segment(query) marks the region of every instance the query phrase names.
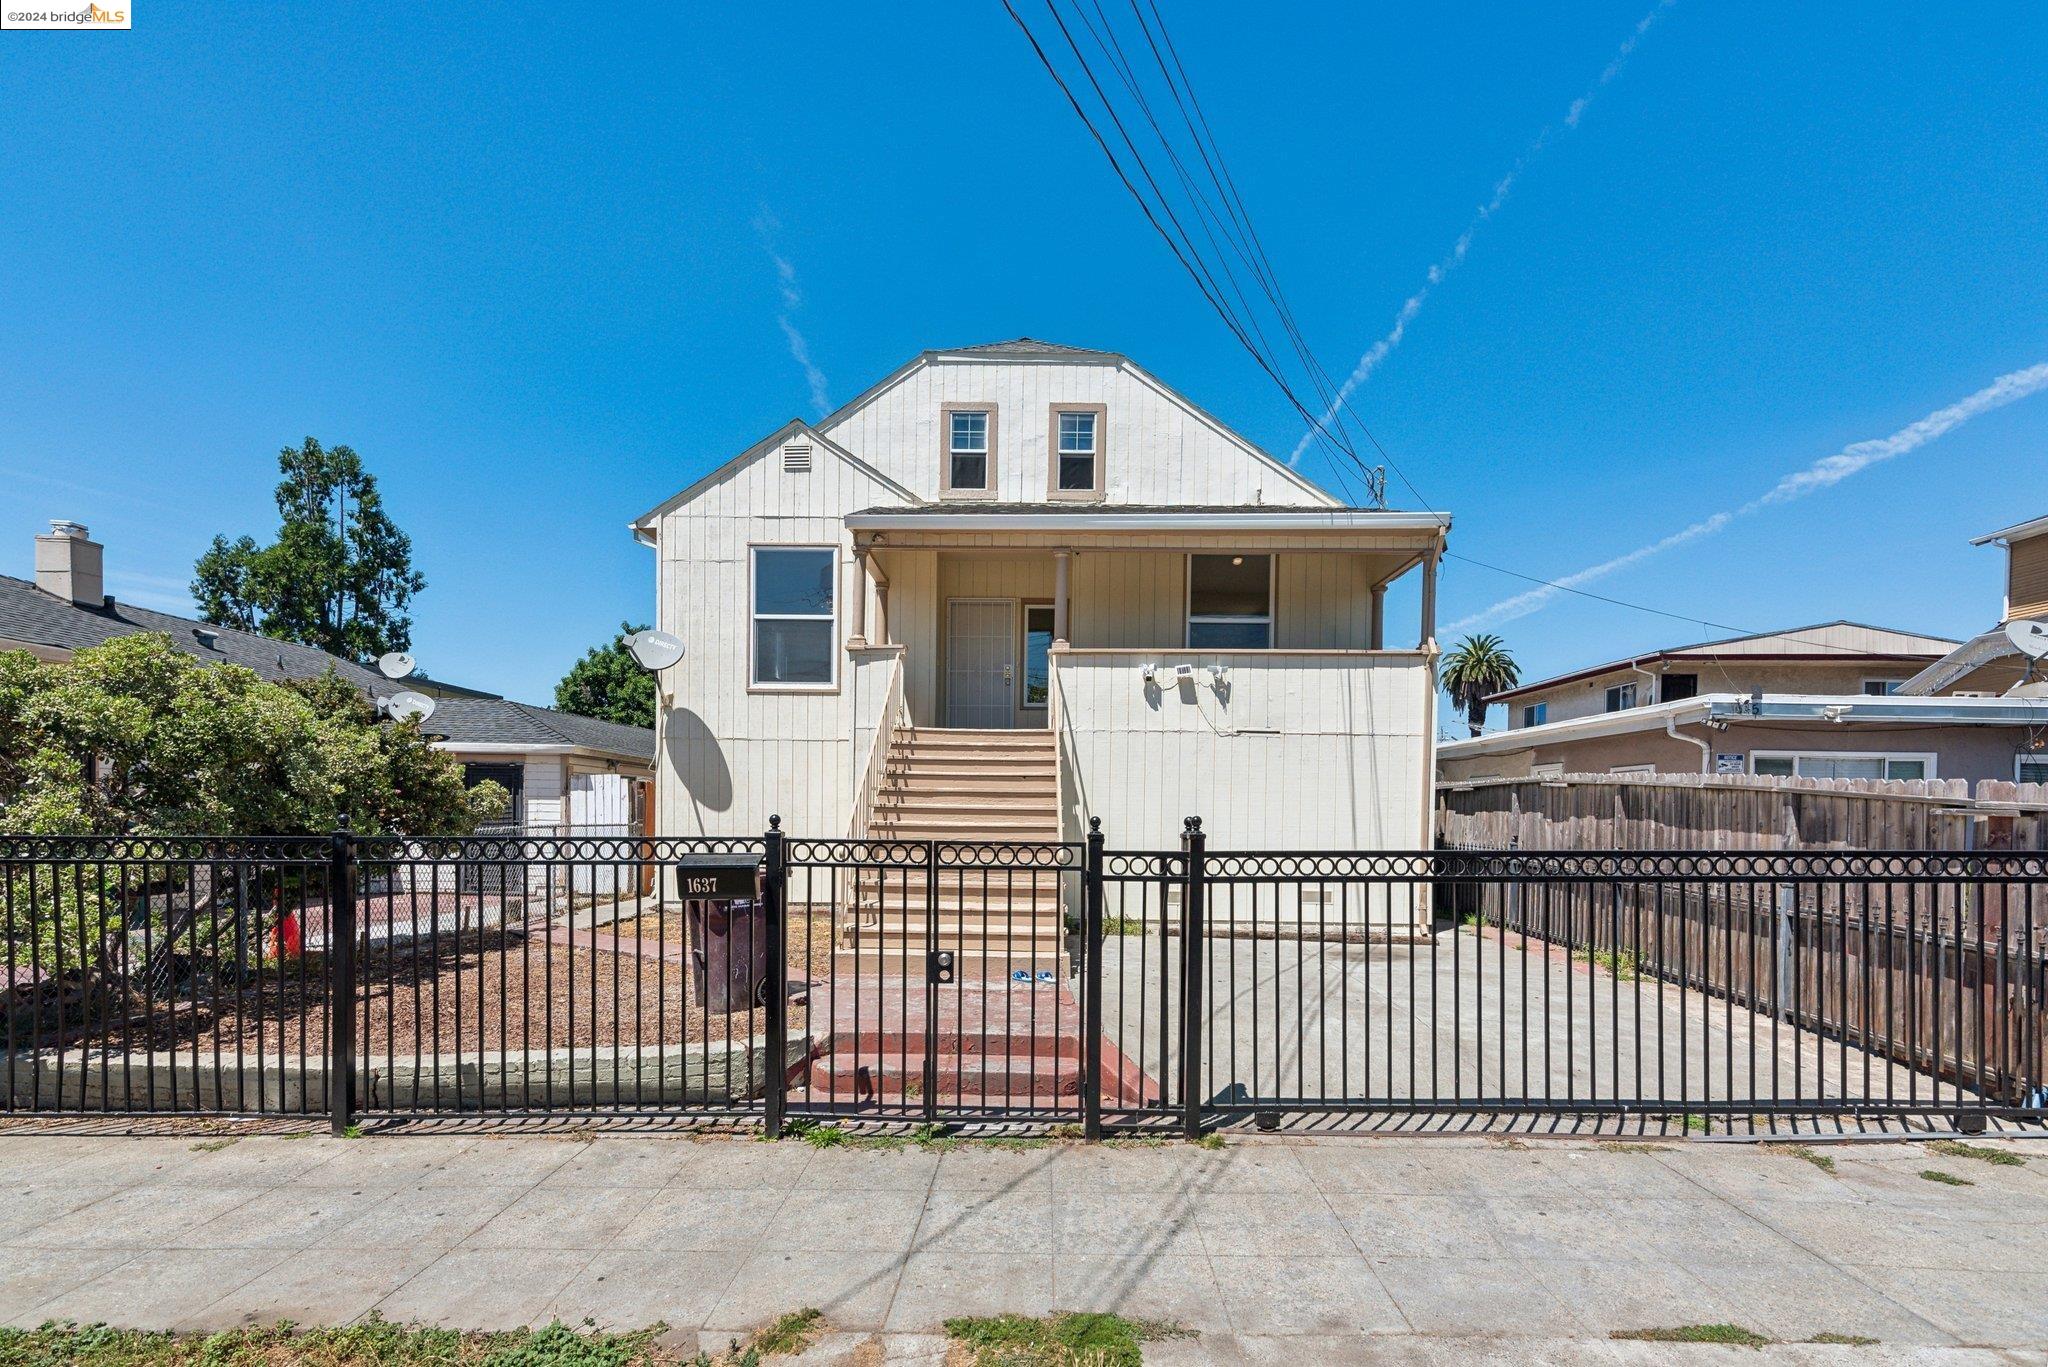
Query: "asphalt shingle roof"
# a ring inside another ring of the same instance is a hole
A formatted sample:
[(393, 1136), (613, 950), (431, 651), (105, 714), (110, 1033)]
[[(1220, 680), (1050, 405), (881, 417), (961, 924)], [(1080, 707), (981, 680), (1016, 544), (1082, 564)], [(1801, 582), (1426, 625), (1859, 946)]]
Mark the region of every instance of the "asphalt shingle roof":
[(1000, 357), (1061, 357), (1107, 359), (1121, 359), (1118, 353), (1068, 346), (1025, 337), (1011, 340), (949, 349), (945, 354), (963, 354)]
[[(387, 696), (419, 681), (387, 679), (375, 670), (308, 646), (108, 600), (101, 608), (83, 608), (42, 591), (33, 582), (0, 574), (0, 639), (73, 650), (82, 649), (125, 635), (149, 632), (165, 634), (177, 648), (205, 662), (238, 664), (270, 680), (315, 677), (331, 670), (374, 696)], [(577, 746), (641, 760), (653, 759), (655, 738), (651, 729), (626, 726), (484, 695), (440, 697), (427, 729), (457, 747), (467, 744)], [(211, 633), (212, 645), (203, 644), (200, 632)]]

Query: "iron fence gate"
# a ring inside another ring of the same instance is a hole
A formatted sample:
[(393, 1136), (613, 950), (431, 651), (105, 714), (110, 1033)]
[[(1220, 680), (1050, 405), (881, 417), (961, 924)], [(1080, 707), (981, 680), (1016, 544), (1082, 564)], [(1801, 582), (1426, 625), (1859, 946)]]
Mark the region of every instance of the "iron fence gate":
[[(2048, 855), (1213, 851), (1193, 818), (1176, 849), (1111, 852), (1099, 828), (1079, 843), (814, 840), (770, 829), (757, 839), (301, 837), (239, 840), (0, 837), (6, 988), (5, 1110), (12, 1113), (426, 1117), (441, 1115), (723, 1117), (765, 1122), (862, 1117), (916, 1124), (995, 1120), (1193, 1133), (1217, 1120), (1290, 1113), (1648, 1115), (1682, 1123), (1792, 1114), (2038, 1122), (2048, 1117)], [(674, 896), (685, 861), (731, 865), (745, 894), (707, 903)]]

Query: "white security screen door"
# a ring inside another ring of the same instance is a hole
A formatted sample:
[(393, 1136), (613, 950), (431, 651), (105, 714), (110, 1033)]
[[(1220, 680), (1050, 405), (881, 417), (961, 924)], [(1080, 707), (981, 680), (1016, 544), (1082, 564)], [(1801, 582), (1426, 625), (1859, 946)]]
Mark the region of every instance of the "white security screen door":
[(1003, 729), (1014, 726), (1014, 681), (1016, 662), (1016, 603), (1007, 599), (953, 599), (948, 601), (947, 665), (947, 726), (967, 728)]

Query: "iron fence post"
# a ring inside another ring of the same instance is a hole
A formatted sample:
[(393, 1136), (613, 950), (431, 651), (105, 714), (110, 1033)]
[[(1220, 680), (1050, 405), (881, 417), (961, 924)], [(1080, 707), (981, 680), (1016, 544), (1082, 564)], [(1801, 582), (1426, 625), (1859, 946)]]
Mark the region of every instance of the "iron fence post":
[(356, 1100), (355, 1019), (356, 976), (355, 943), (357, 920), (357, 850), (348, 815), (341, 815), (331, 838), (327, 936), (329, 1039), (328, 1092), (331, 1132), (339, 1137), (352, 1128)]
[(1083, 876), (1082, 973), (1084, 1017), (1083, 1114), (1084, 1139), (1092, 1143), (1102, 1136), (1102, 955), (1104, 895), (1104, 838), (1099, 817), (1090, 817)]
[(1201, 1111), (1200, 1090), (1203, 995), (1203, 950), (1206, 880), (1206, 836), (1197, 815), (1185, 819), (1182, 843), (1186, 866), (1182, 903), (1182, 947), (1180, 1049), (1180, 1081), (1184, 1137), (1192, 1141), (1201, 1135)]
[(788, 977), (786, 963), (787, 849), (779, 815), (771, 815), (764, 839), (763, 895), (766, 926), (766, 955), (768, 962), (766, 1042), (766, 1077), (764, 1085), (764, 1129), (768, 1140), (780, 1139), (784, 1127), (787, 1081)]

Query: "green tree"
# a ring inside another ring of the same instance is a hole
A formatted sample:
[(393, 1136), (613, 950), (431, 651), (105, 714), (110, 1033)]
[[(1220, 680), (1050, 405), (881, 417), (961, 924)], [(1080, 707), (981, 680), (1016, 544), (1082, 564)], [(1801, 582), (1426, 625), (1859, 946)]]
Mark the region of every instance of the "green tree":
[(627, 725), (653, 727), (657, 708), (656, 679), (633, 659), (625, 643), (629, 635), (647, 628), (623, 622), (618, 636), (606, 646), (592, 648), (574, 664), (555, 689), (555, 706), (564, 711)]
[(282, 522), (275, 542), (265, 547), (246, 535), (233, 540), (218, 535), (196, 564), (191, 593), (205, 620), (321, 648), (358, 662), (410, 646), (409, 600), (426, 586), (423, 577), (411, 568), (411, 541), (386, 514), (376, 481), (349, 446), (326, 448), (308, 436), (300, 448), (284, 448), (278, 457), (282, 478), (274, 494)]
[(1471, 736), (1482, 734), (1489, 696), (1519, 683), (1519, 667), (1499, 636), (1489, 634), (1466, 637), (1444, 657), (1441, 684), (1454, 702), (1465, 711)]
[[(236, 665), (207, 665), (178, 650), (165, 635), (118, 637), (61, 663), (43, 663), (24, 652), (0, 652), (0, 831), (24, 835), (176, 836), (317, 835), (332, 831), (344, 815), (360, 834), (465, 835), (507, 798), (495, 782), (465, 789), (461, 766), (429, 743), (415, 722), (382, 723), (363, 694), (335, 674), (278, 684)], [(0, 851), (0, 877), (11, 891), (2, 913), (17, 963), (63, 939), (81, 961), (117, 942), (140, 887), (173, 885), (179, 894), (152, 914), (158, 946), (180, 945), (202, 924), (218, 927), (225, 913), (276, 904), (280, 883), (307, 876), (302, 868), (257, 871), (204, 860), (63, 866), (9, 859)]]

